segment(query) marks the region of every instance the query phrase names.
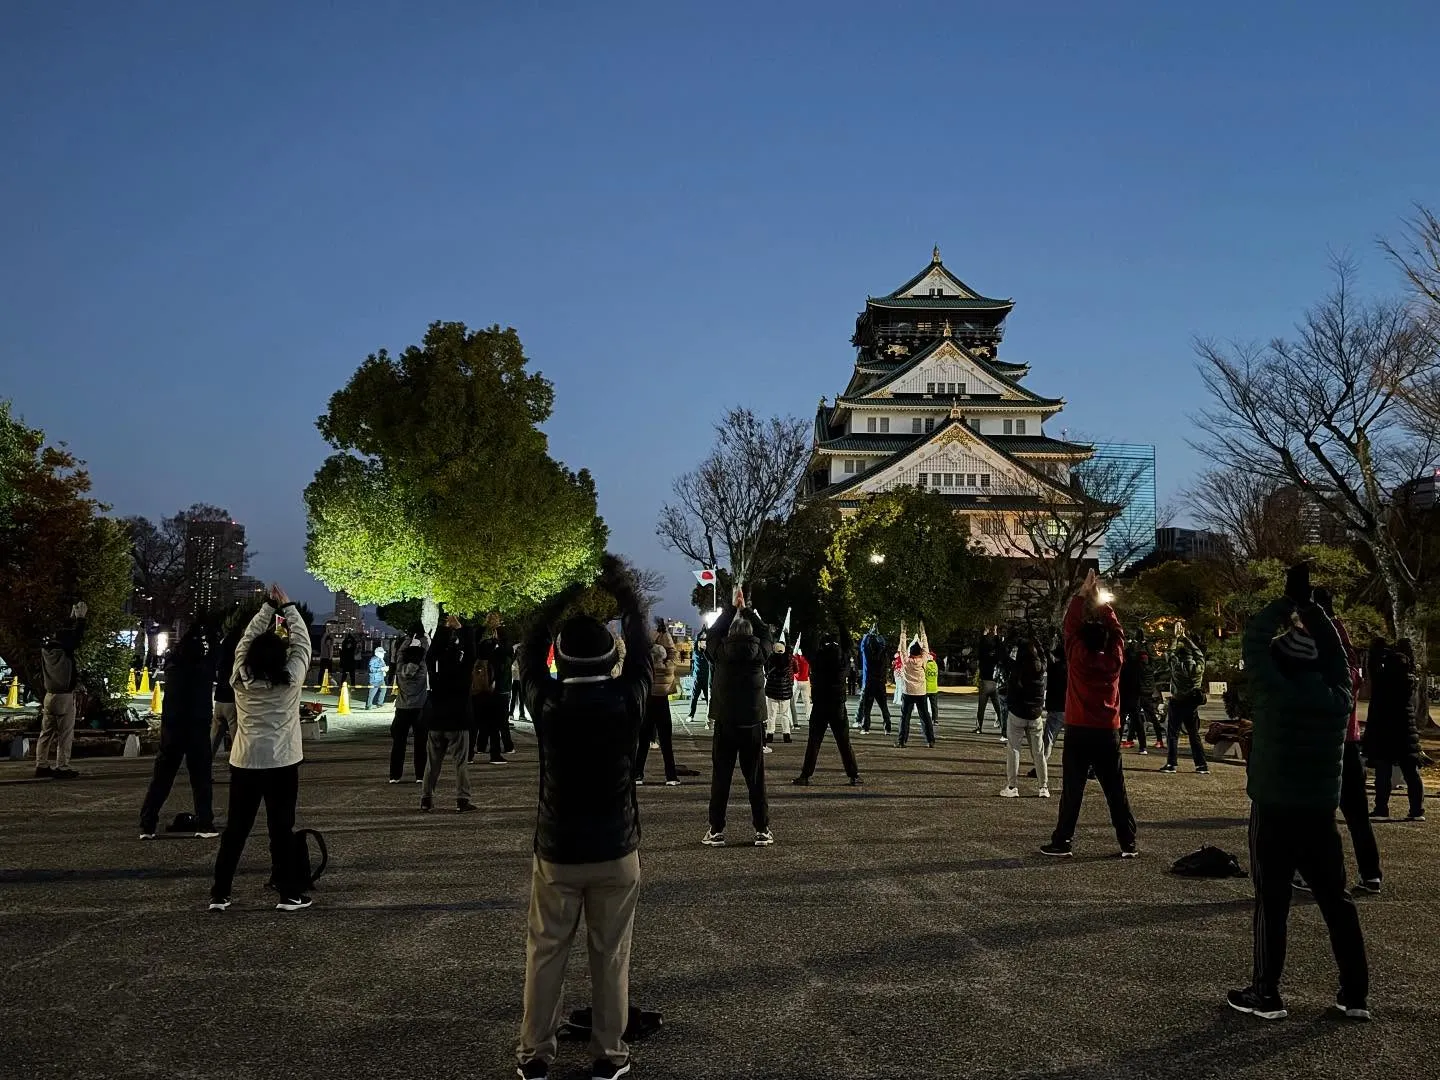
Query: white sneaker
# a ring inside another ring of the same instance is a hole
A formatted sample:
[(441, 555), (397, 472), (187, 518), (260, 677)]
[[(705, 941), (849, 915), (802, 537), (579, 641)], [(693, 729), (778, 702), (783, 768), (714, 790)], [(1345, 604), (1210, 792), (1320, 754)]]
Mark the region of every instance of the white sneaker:
[(1041, 787), (1037, 793), (1039, 798), (1047, 799), (1051, 797), (1048, 787)]
[(770, 754), (773, 752), (771, 746), (767, 745), (763, 745), (762, 750), (763, 754)]
[(1020, 791), (1015, 787), (1011, 786), (1004, 789), (1000, 792), (1000, 797), (1007, 798), (1016, 798), (1020, 797)]

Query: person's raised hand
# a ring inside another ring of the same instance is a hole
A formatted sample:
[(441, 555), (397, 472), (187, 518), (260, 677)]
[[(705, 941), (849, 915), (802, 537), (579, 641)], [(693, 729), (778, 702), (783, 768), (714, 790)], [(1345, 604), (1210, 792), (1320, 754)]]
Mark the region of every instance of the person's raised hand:
[(733, 601), (734, 599), (734, 605), (737, 609), (745, 607), (745, 597), (743, 588), (737, 586), (734, 592)]
[(72, 616), (76, 618), (85, 618), (88, 611), (88, 606), (83, 600), (75, 604), (72, 608)]
[(1088, 572), (1077, 594), (1085, 599), (1091, 606), (1098, 606), (1099, 600), (1100, 579), (1096, 571), (1092, 568)]
[(286, 605), (290, 602), (289, 598), (284, 589), (277, 583), (273, 583), (270, 588), (270, 595), (272, 599), (277, 607), (282, 607)]

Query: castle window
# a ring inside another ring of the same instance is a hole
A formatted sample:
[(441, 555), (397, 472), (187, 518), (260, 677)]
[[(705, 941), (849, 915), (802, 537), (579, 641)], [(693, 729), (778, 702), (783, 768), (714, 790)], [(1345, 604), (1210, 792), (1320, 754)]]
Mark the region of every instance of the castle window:
[(922, 422), (921, 418), (917, 417), (912, 419), (912, 433), (921, 433), (922, 429)]
[(944, 475), (943, 486), (949, 488), (955, 486), (954, 481), (954, 474), (946, 473)]
[(1021, 435), (1026, 435), (1026, 422), (1023, 418), (1015, 421), (1016, 434)]
[(972, 429), (977, 432), (981, 432), (981, 422), (979, 418), (970, 418), (967, 422)]
[(933, 418), (926, 418), (924, 421), (924, 427), (923, 429), (925, 433), (929, 433), (933, 431), (935, 422)]
[(972, 488), (976, 487), (976, 474), (966, 474), (966, 482), (964, 486)]
[(956, 383), (950, 382), (946, 384), (946, 394), (952, 397), (956, 395)]
[(877, 431), (877, 420), (874, 416), (867, 418), (867, 432), (874, 433)]
[(928, 382), (926, 385), (926, 393), (932, 395), (936, 394), (936, 383), (932, 382)]
[(963, 381), (957, 384), (957, 394), (962, 397), (967, 395), (966, 385)]
[(856, 470), (856, 465), (857, 463), (855, 459), (845, 459), (843, 465), (844, 472), (848, 474), (853, 474)]
[(919, 473), (917, 476), (917, 486), (922, 489), (927, 486), (928, 474), (926, 473)]
[(1005, 419), (1003, 422), (1003, 433), (1007, 435), (1013, 434), (1014, 421), (1010, 419)]
[(979, 481), (980, 479), (980, 487), (987, 488), (991, 486), (991, 474), (980, 474)]
[(882, 417), (879, 421), (879, 429), (881, 433), (889, 433), (889, 426), (890, 422), (888, 417)]

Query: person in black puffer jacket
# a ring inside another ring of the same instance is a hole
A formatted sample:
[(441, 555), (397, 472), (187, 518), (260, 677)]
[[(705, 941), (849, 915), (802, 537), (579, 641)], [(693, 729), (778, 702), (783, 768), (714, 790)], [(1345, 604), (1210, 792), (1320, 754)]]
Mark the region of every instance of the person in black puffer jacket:
[(628, 1070), (629, 1051), (623, 1036), (629, 1013), (628, 980), (632, 930), (640, 883), (640, 821), (633, 780), (634, 755), (652, 680), (652, 655), (646, 613), (631, 577), (614, 556), (605, 556), (599, 585), (614, 596), (620, 609), (626, 656), (621, 664), (617, 642), (605, 625), (583, 614), (564, 620), (553, 640), (558, 678), (549, 673), (550, 628), (582, 590), (569, 589), (542, 608), (520, 652), (521, 691), (535, 726), (539, 752), (540, 779), (528, 924), (524, 1011), (518, 1053), (522, 1076), (543, 1076), (555, 1053), (566, 962), (583, 912), (589, 937), (593, 1002), (591, 1044), (597, 1055), (593, 1076), (616, 1076)]
[(712, 675), (710, 717), (715, 729), (712, 744), (713, 775), (709, 812), (710, 828), (701, 842), (708, 846), (723, 846), (728, 799), (737, 758), (749, 792), (756, 846), (768, 846), (774, 842), (769, 826), (763, 763), (764, 729), (767, 715), (766, 660), (774, 649), (768, 629), (757, 612), (744, 606), (743, 590), (736, 590), (734, 605), (728, 606), (712, 626), (709, 634)]
[(473, 628), (462, 626), (459, 619), (451, 613), (437, 630), (426, 656), (430, 688), (430, 713), (427, 728), (427, 762), (424, 774), (420, 810), (430, 812), (444, 759), (449, 756), (455, 764), (457, 779), (457, 809), (463, 813), (476, 809), (470, 798), (469, 769), (471, 731), (473, 724), (471, 686), (477, 661), (477, 647)]
[[(1045, 704), (1046, 716), (1042, 747), (1047, 763), (1059, 734), (1063, 729), (1065, 719), (1064, 715), (1068, 678), (1068, 662), (1060, 634), (1054, 633), (1054, 643), (1049, 654), (1046, 677)], [(1036, 774), (1032, 769), (1031, 776)]]
[(165, 690), (162, 707), (160, 746), (156, 756), (152, 778), (140, 812), (140, 839), (153, 839), (157, 831), (159, 815), (170, 792), (181, 761), (185, 762), (191, 785), (194, 807), (195, 835), (208, 838), (218, 836), (213, 819), (213, 788), (211, 743), (212, 695), (216, 679), (217, 643), (202, 621), (191, 626), (165, 660)]
[(792, 723), (791, 708), (794, 691), (794, 657), (787, 643), (775, 642), (766, 663), (766, 700), (767, 710), (765, 743), (767, 747), (772, 743), (777, 730), (782, 734), (784, 743), (792, 742)]
[(852, 641), (848, 634), (827, 629), (819, 635), (820, 646), (809, 650), (811, 698), (808, 739), (801, 772), (791, 783), (801, 786), (808, 785), (816, 767), (819, 751), (827, 728), (832, 732), (846, 773), (852, 786), (862, 784), (848, 732), (847, 719), (847, 680)]
[(1021, 744), (1027, 740), (1039, 783), (1038, 797), (1049, 798), (1048, 773), (1044, 747), (1044, 717), (1047, 688), (1045, 651), (1031, 633), (1023, 632), (1015, 643), (1013, 656), (1007, 662), (1007, 702), (1009, 717), (1007, 728), (1007, 785), (1001, 794), (1005, 797), (1016, 797), (1020, 794), (1017, 785)]
[(1405, 638), (1390, 646), (1376, 638), (1370, 648), (1369, 667), (1372, 689), (1365, 730), (1361, 740), (1361, 750), (1375, 772), (1375, 805), (1371, 817), (1381, 819), (1389, 818), (1389, 799), (1392, 788), (1392, 766), (1399, 768), (1405, 778), (1409, 797), (1409, 820), (1424, 820), (1424, 789), (1419, 770), (1421, 747), (1415, 719), (1417, 683), (1411, 645)]

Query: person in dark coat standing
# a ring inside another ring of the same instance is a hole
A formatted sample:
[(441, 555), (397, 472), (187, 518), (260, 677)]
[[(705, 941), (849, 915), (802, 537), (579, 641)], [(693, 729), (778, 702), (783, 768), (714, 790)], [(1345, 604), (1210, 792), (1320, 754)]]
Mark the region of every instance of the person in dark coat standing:
[(520, 652), (520, 676), (527, 707), (535, 723), (539, 761), (539, 790), (528, 919), (524, 1009), (517, 1054), (520, 1077), (545, 1077), (556, 1053), (566, 965), (583, 912), (587, 932), (593, 1001), (590, 1049), (595, 1061), (588, 1076), (608, 1080), (629, 1073), (629, 1049), (623, 1037), (629, 1015), (629, 968), (634, 917), (640, 890), (640, 817), (632, 775), (635, 749), (653, 674), (644, 605), (629, 574), (613, 556), (605, 556), (600, 583), (618, 603), (625, 648), (623, 664), (617, 642), (605, 626), (590, 616), (574, 616), (561, 623), (553, 642), (558, 678), (551, 676), (547, 663), (552, 626), (579, 592), (569, 589), (543, 607)]
[(1252, 747), (1247, 763), (1247, 792), (1252, 802), (1249, 829), (1251, 873), (1255, 896), (1251, 985), (1228, 993), (1230, 1007), (1265, 1020), (1278, 1020), (1288, 1015), (1279, 991), (1286, 958), (1288, 921), (1295, 872), (1303, 874), (1327, 926), (1340, 977), (1336, 1009), (1345, 1018), (1364, 1021), (1370, 1017), (1366, 1001), (1369, 985), (1368, 961), (1355, 901), (1346, 890), (1343, 848), (1334, 817), (1341, 798), (1345, 736), (1351, 705), (1351, 675), (1340, 637), (1322, 608), (1314, 603), (1307, 564), (1301, 563), (1287, 571), (1285, 593), (1246, 620), (1242, 649), (1253, 706)]
[(647, 644), (652, 663), (652, 679), (646, 704), (645, 717), (638, 737), (635, 758), (635, 785), (644, 785), (644, 771), (652, 740), (657, 741), (662, 757), (666, 786), (680, 786), (673, 746), (673, 731), (669, 697), (674, 688), (676, 647), (663, 619), (657, 619), (652, 642)]
[(422, 812), (433, 809), (433, 796), (444, 760), (448, 755), (454, 763), (457, 776), (457, 811), (468, 812), (476, 809), (470, 798), (469, 769), (469, 740), (472, 723), (471, 684), (476, 662), (476, 645), (472, 627), (462, 627), (459, 619), (451, 613), (437, 630), (427, 656), (431, 706), (427, 735), (428, 755), (420, 806)]
[(1005, 718), (999, 691), (997, 671), (1003, 661), (1005, 653), (1004, 642), (997, 632), (997, 627), (988, 627), (980, 641), (977, 651), (978, 679), (978, 698), (975, 733), (982, 733), (987, 702), (993, 707), (1003, 735), (1005, 727)]
[[(1048, 659), (1045, 698), (1046, 719), (1043, 734), (1043, 751), (1048, 765), (1051, 753), (1065, 722), (1065, 703), (1068, 679), (1068, 665), (1062, 636), (1057, 634)], [(1029, 775), (1033, 778), (1036, 774), (1033, 769)]]
[(192, 625), (165, 659), (165, 690), (162, 706), (160, 741), (151, 781), (140, 811), (140, 840), (155, 838), (160, 814), (182, 760), (186, 765), (192, 791), (196, 837), (211, 838), (219, 835), (213, 821), (213, 789), (211, 740), (212, 695), (217, 675), (217, 645), (205, 624), (198, 622)]
[(356, 688), (358, 668), (358, 644), (354, 635), (347, 632), (341, 641), (338, 679), (341, 684), (348, 683), (352, 691)]
[(702, 694), (709, 705), (710, 665), (706, 639), (702, 637), (696, 641), (692, 656), (692, 671), (693, 681), (689, 717), (693, 720)]
[(891, 669), (891, 651), (886, 640), (876, 627), (872, 627), (860, 640), (860, 667), (861, 699), (855, 723), (856, 728), (865, 733), (869, 732), (872, 705), (878, 704), (884, 723), (884, 731), (889, 734), (892, 729), (888, 702), (886, 696), (886, 680)]
[(737, 588), (734, 599), (712, 625), (710, 634), (713, 675), (710, 715), (714, 728), (712, 747), (713, 776), (709, 810), (709, 829), (701, 842), (707, 846), (723, 846), (728, 799), (737, 759), (749, 792), (755, 846), (769, 846), (775, 842), (770, 830), (763, 761), (766, 702), (766, 662), (774, 647), (767, 627), (756, 611), (745, 606), (743, 590)]
[(423, 782), (426, 766), (426, 734), (423, 718), (428, 695), (428, 674), (425, 662), (425, 648), (418, 644), (406, 645), (401, 654), (396, 674), (397, 695), (391, 728), (392, 744), (388, 782), (394, 784), (402, 782), (407, 746), (413, 734), (415, 781)]
[(469, 749), (469, 760), (473, 761), (477, 753), (483, 748), (487, 750), (489, 765), (506, 765), (506, 743), (513, 752), (508, 725), (509, 704), (514, 671), (515, 651), (504, 639), (501, 633), (501, 617), (493, 611), (486, 620), (484, 637), (478, 642), (472, 687), (472, 744)]
[(1065, 742), (1062, 758), (1062, 795), (1058, 822), (1050, 843), (1041, 848), (1043, 854), (1069, 858), (1089, 773), (1093, 770), (1105, 796), (1123, 859), (1137, 856), (1136, 823), (1126, 793), (1120, 749), (1119, 675), (1123, 660), (1124, 636), (1112, 606), (1100, 600), (1098, 576), (1092, 569), (1068, 607), (1063, 626), (1068, 675), (1065, 714)]
[(827, 727), (833, 734), (842, 764), (852, 787), (862, 783), (847, 727), (847, 679), (852, 640), (848, 634), (828, 629), (819, 634), (819, 645), (809, 651), (811, 695), (808, 738), (801, 772), (791, 783), (800, 786), (808, 785), (816, 767), (819, 752)]
[(1027, 740), (1039, 783), (1037, 797), (1049, 799), (1048, 772), (1044, 742), (1044, 719), (1046, 691), (1046, 652), (1032, 634), (1024, 633), (1015, 645), (1015, 654), (1008, 666), (1007, 784), (1000, 794), (1008, 798), (1019, 797), (1018, 781), (1021, 745)]
[(1420, 742), (1415, 720), (1417, 684), (1412, 648), (1408, 639), (1401, 639), (1392, 647), (1376, 638), (1370, 649), (1370, 674), (1372, 690), (1361, 749), (1375, 772), (1375, 806), (1370, 817), (1381, 820), (1389, 819), (1389, 800), (1392, 787), (1392, 766), (1399, 768), (1405, 778), (1409, 797), (1409, 821), (1424, 821), (1424, 786), (1419, 774)]
[(213, 704), (211, 738), (211, 753), (213, 757), (223, 744), (233, 744), (236, 735), (237, 717), (235, 690), (228, 677), (228, 673), (233, 671), (236, 651), (245, 627), (245, 622), (237, 617), (231, 629), (221, 638), (216, 650), (215, 661), (216, 677)]

